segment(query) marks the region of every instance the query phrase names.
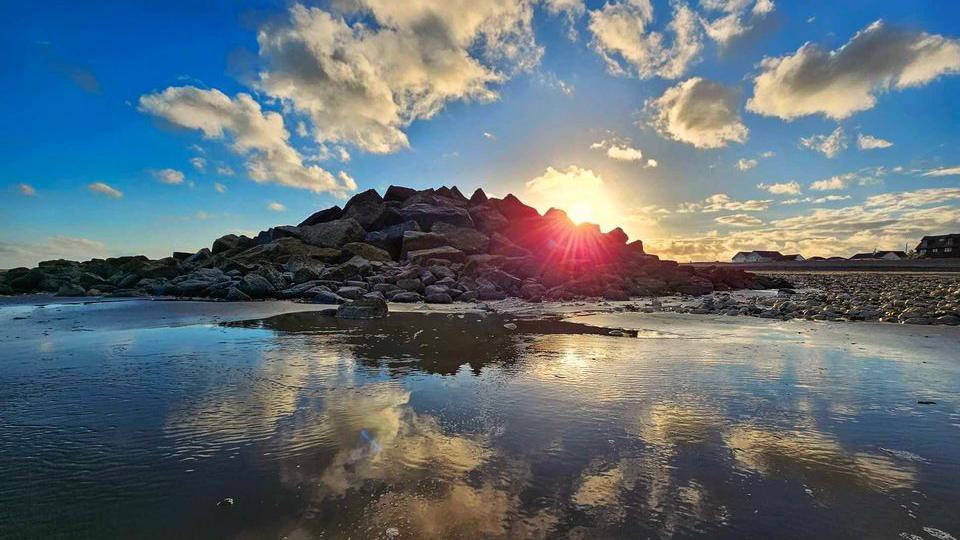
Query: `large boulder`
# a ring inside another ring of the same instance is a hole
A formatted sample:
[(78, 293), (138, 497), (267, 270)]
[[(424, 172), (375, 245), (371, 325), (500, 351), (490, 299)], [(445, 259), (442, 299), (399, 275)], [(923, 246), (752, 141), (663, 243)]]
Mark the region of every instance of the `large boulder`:
[(484, 233), (489, 234), (504, 229), (509, 223), (506, 217), (489, 203), (485, 203), (470, 208), (469, 213), (477, 229)]
[(473, 222), (469, 213), (466, 209), (450, 204), (431, 204), (424, 202), (407, 204), (398, 211), (404, 221), (411, 220), (417, 222), (420, 227), (425, 230), (430, 230), (435, 223), (444, 222), (463, 227), (473, 227)]
[(391, 254), (385, 250), (363, 242), (351, 242), (343, 245), (343, 250), (348, 253), (359, 256), (369, 261), (376, 261), (387, 262), (392, 260)]
[(439, 234), (445, 238), (448, 244), (469, 254), (486, 253), (489, 243), (489, 237), (473, 228), (464, 227), (460, 227), (443, 222), (435, 223), (431, 232)]
[(466, 256), (464, 252), (458, 249), (448, 246), (412, 251), (407, 253), (407, 258), (412, 262), (416, 264), (427, 264), (433, 261), (446, 261), (450, 262), (461, 263), (465, 261)]
[(403, 237), (405, 232), (410, 231), (420, 232), (422, 228), (414, 221), (405, 221), (405, 222), (385, 227), (380, 230), (367, 233), (363, 240), (366, 243), (387, 251), (395, 259), (400, 257), (402, 249)]
[(388, 313), (388, 307), (386, 302), (382, 298), (374, 297), (364, 297), (355, 300), (350, 303), (340, 305), (336, 313), (337, 318), (344, 319), (377, 319), (386, 317)]
[(366, 230), (374, 230), (374, 225), (378, 223), (384, 210), (384, 199), (373, 189), (369, 189), (354, 196), (348, 201), (343, 210), (343, 218), (352, 218)]
[(252, 239), (245, 236), (240, 236), (233, 234), (229, 234), (216, 239), (213, 243), (211, 251), (213, 254), (217, 254), (238, 249), (244, 249), (250, 247), (253, 243)]
[(327, 248), (338, 248), (347, 243), (361, 241), (366, 233), (363, 227), (353, 218), (344, 218), (310, 226), (298, 227), (298, 236), (305, 243), (309, 245)]
[(238, 286), (239, 290), (252, 298), (268, 298), (275, 290), (274, 285), (266, 278), (258, 274), (251, 273), (244, 276), (241, 280)]
[(515, 195), (509, 194), (502, 200), (495, 199), (491, 199), (490, 202), (501, 214), (509, 220), (533, 218), (539, 217), (539, 212), (534, 208), (523, 203)]
[(338, 206), (334, 206), (329, 208), (316, 212), (310, 216), (298, 225), (299, 227), (310, 226), (339, 219), (343, 216), (343, 210)]
[[(342, 250), (334, 248), (319, 247), (305, 243), (297, 238), (288, 237), (279, 239), (270, 243), (255, 246), (232, 257), (231, 261), (242, 264), (248, 264), (267, 261), (281, 263), (285, 263), (291, 260), (309, 260), (326, 263), (335, 262), (342, 258)], [(225, 271), (229, 270), (224, 266)]]
[(427, 233), (416, 231), (406, 231), (403, 235), (402, 247), (401, 252), (401, 257), (406, 257), (409, 252), (439, 247), (447, 245), (448, 241), (443, 235), (436, 233)]
[(390, 185), (387, 189), (383, 197), (384, 201), (388, 201), (403, 202), (417, 193), (415, 189), (400, 186)]

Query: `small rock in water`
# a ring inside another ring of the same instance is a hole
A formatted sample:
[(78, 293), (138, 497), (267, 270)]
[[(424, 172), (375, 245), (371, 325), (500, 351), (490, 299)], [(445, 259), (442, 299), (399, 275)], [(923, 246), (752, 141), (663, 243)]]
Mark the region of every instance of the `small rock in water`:
[(361, 298), (350, 303), (342, 304), (337, 310), (337, 317), (341, 319), (377, 319), (386, 317), (388, 313), (388, 307), (386, 301), (381, 298)]
[(398, 537), (400, 533), (398, 529), (394, 527), (386, 528), (385, 535), (388, 538), (394, 538)]
[(917, 404), (924, 405), (935, 405), (936, 403), (935, 401), (925, 400), (919, 400), (918, 399)]
[(503, 325), (503, 327), (509, 330), (515, 330), (519, 327), (514, 323), (507, 323)]
[(234, 505), (234, 499), (229, 497), (221, 500), (217, 503), (218, 508), (219, 507), (229, 507)]

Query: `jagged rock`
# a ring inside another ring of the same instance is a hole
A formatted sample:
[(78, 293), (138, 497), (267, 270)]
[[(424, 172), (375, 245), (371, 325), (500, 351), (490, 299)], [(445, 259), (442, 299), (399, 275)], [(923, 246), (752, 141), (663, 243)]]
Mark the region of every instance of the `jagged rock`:
[(463, 251), (457, 249), (449, 246), (443, 246), (435, 248), (412, 251), (407, 253), (407, 258), (412, 262), (418, 264), (425, 264), (434, 263), (438, 261), (461, 262), (465, 261), (466, 256)]
[(310, 226), (340, 219), (343, 214), (343, 210), (338, 206), (334, 206), (329, 208), (316, 212), (300, 223), (298, 227)]
[(496, 209), (490, 202), (469, 208), (469, 213), (478, 230), (488, 235), (492, 233), (503, 229), (508, 226), (509, 222), (507, 218)]
[(488, 198), (484, 191), (480, 188), (477, 188), (471, 196), (469, 202), (473, 205), (479, 205), (487, 202)]
[(400, 209), (400, 214), (405, 221), (410, 220), (417, 222), (422, 229), (429, 231), (435, 222), (444, 222), (459, 226), (468, 227), (473, 226), (473, 222), (470, 215), (466, 209), (451, 204), (443, 205), (439, 205), (424, 203), (416, 203), (410, 204), (408, 200), (404, 207)]
[(415, 189), (392, 185), (390, 185), (387, 189), (383, 197), (384, 201), (390, 201), (403, 202), (418, 192)]
[(536, 209), (523, 203), (515, 195), (508, 194), (503, 200), (491, 199), (490, 202), (503, 216), (509, 220), (516, 220), (540, 217)]
[(524, 283), (520, 288), (519, 293), (520, 297), (532, 301), (541, 301), (546, 292), (546, 288), (542, 285), (538, 283)]
[(342, 304), (346, 302), (346, 299), (332, 292), (328, 291), (321, 291), (311, 298), (312, 303), (325, 304)]
[(362, 226), (353, 218), (344, 218), (314, 225), (297, 228), (300, 240), (309, 245), (326, 248), (338, 248), (347, 243), (361, 241), (366, 233)]
[(364, 238), (364, 242), (389, 252), (392, 258), (399, 258), (401, 254), (404, 233), (408, 231), (421, 231), (420, 226), (414, 221), (406, 221), (398, 224), (386, 227), (380, 230), (367, 233)]
[(482, 253), (486, 252), (490, 241), (489, 237), (473, 228), (464, 227), (460, 227), (443, 222), (438, 222), (433, 227), (430, 234), (435, 233), (440, 235), (445, 239), (447, 244), (470, 254)]
[(346, 299), (355, 300), (359, 298), (368, 291), (363, 288), (352, 286), (346, 286), (340, 288), (336, 291), (338, 295)]
[(453, 302), (452, 298), (449, 294), (445, 293), (429, 293), (424, 295), (424, 299), (426, 303), (445, 304), (449, 304)]
[(388, 305), (382, 298), (372, 297), (365, 297), (356, 300), (350, 303), (341, 305), (337, 310), (336, 317), (342, 319), (377, 319), (386, 317), (388, 313)]
[(447, 240), (444, 236), (437, 233), (430, 233), (414, 231), (406, 231), (403, 235), (403, 240), (401, 252), (401, 257), (406, 258), (408, 253), (412, 251), (416, 251), (426, 249), (430, 249), (447, 245)]
[(384, 250), (369, 244), (361, 242), (351, 242), (343, 245), (343, 250), (347, 252), (361, 257), (369, 261), (376, 261), (387, 262), (392, 260), (390, 253)]
[(320, 272), (316, 267), (305, 266), (294, 272), (293, 281), (296, 284), (300, 284), (313, 281), (320, 279)]
[(408, 291), (417, 291), (421, 290), (423, 286), (422, 281), (418, 278), (405, 278), (401, 279), (398, 279), (395, 286)]
[(374, 230), (373, 224), (378, 223), (384, 210), (384, 200), (374, 189), (370, 189), (353, 196), (346, 204), (343, 211), (343, 218), (352, 218), (366, 230)]
[[(607, 239), (616, 244), (621, 244), (625, 245), (628, 239), (628, 235), (619, 227), (615, 228), (604, 235)], [(642, 246), (641, 249), (642, 252)]]
[(275, 289), (274, 285), (264, 277), (258, 274), (251, 273), (244, 276), (237, 287), (243, 292), (252, 298), (265, 298), (271, 295)]
[(253, 243), (252, 239), (246, 237), (233, 234), (229, 234), (216, 239), (213, 243), (211, 251), (213, 254), (217, 254), (238, 249), (247, 248)]
[(401, 292), (396, 294), (391, 297), (391, 301), (403, 303), (412, 303), (421, 301), (421, 295), (415, 292), (408, 291), (406, 292)]
[(84, 288), (79, 285), (75, 284), (62, 284), (56, 294), (56, 296), (69, 297), (84, 296), (86, 292)]
[(628, 243), (626, 246), (629, 251), (642, 254), (645, 253), (643, 244), (642, 240), (635, 240)]

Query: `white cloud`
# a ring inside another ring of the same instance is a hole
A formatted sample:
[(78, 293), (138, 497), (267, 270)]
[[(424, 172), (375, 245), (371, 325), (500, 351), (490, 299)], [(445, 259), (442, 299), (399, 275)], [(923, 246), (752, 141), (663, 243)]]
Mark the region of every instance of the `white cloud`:
[(215, 182), (214, 185), (214, 189), (219, 193), (225, 193), (228, 191), (227, 187), (223, 184), (219, 182)]
[(496, 139), (497, 139), (495, 135), (489, 132), (483, 132), (482, 135), (485, 139), (492, 141), (496, 141)]
[(658, 167), (658, 161), (654, 159), (648, 159), (646, 163), (645, 167), (650, 168), (654, 168)]
[(554, 15), (561, 15), (565, 17), (568, 25), (568, 37), (572, 40), (576, 41), (578, 36), (575, 26), (576, 21), (585, 14), (586, 8), (584, 0), (543, 0), (549, 14)]
[(677, 213), (691, 213), (695, 212), (712, 213), (723, 211), (762, 211), (768, 209), (773, 202), (772, 200), (754, 200), (738, 201), (734, 200), (728, 195), (724, 193), (718, 193), (708, 197), (700, 202), (686, 202), (678, 204)]
[(232, 148), (236, 153), (249, 156), (246, 165), (249, 177), (259, 183), (274, 183), (319, 192), (330, 192), (340, 195), (356, 189), (356, 184), (342, 173), (337, 176), (317, 166), (306, 166), (301, 156), (289, 143), (289, 134), (279, 113), (261, 111), (260, 105), (248, 94), (241, 93), (232, 99), (216, 89), (204, 90), (187, 86), (168, 88), (162, 92), (145, 95), (140, 98), (140, 109), (182, 127), (200, 130), (208, 139), (221, 139), (227, 136), (232, 138)]
[(206, 161), (204, 158), (197, 156), (199, 157), (192, 157), (189, 161), (194, 168), (201, 172), (205, 170), (206, 166)]
[(770, 0), (759, 0), (750, 7), (751, 1), (732, 0), (727, 2), (701, 1), (701, 5), (708, 10), (721, 11), (723, 14), (711, 20), (705, 17), (701, 17), (701, 21), (708, 36), (722, 46), (726, 46), (734, 40), (748, 33), (755, 27), (756, 23), (774, 10), (774, 3)]
[(642, 152), (638, 149), (627, 146), (621, 146), (615, 145), (608, 148), (606, 152), (607, 156), (613, 159), (623, 161), (640, 161), (642, 158)]
[(564, 169), (547, 168), (543, 174), (525, 183), (526, 192), (522, 199), (542, 213), (552, 207), (564, 210), (576, 222), (589, 221), (599, 223), (605, 230), (622, 225), (619, 221), (619, 204), (622, 199), (609, 191), (601, 175), (592, 170), (574, 165), (570, 165)]
[(36, 189), (32, 185), (25, 183), (17, 183), (17, 188), (20, 193), (25, 196), (29, 196), (31, 197), (36, 195)]
[(88, 189), (93, 192), (98, 193), (105, 195), (109, 197), (118, 199), (123, 197), (123, 193), (105, 183), (101, 182), (96, 182), (88, 185)]
[(956, 167), (943, 167), (935, 169), (930, 170), (923, 173), (922, 172), (922, 176), (930, 176), (934, 177), (947, 176), (960, 176), (960, 166)]
[(751, 169), (757, 166), (758, 161), (754, 159), (748, 159), (742, 158), (737, 161), (736, 167), (740, 170), (743, 171)]
[(530, 1), (495, 0), (475, 3), (465, 0), (424, 0), (416, 2), (399, 2), (392, 0), (358, 0), (340, 3), (342, 15), (294, 3), (287, 18), (261, 26), (258, 35), (260, 56), (266, 66), (260, 73), (257, 85), (265, 94), (278, 99), (312, 120), (314, 136), (318, 142), (349, 143), (369, 152), (388, 153), (409, 146), (404, 128), (414, 120), (431, 118), (450, 101), (490, 101), (499, 97), (493, 86), (506, 80), (510, 74), (537, 66), (542, 51), (535, 41), (531, 24), (533, 10)]
[(745, 214), (733, 214), (735, 215), (718, 216), (714, 221), (721, 224), (737, 227), (747, 227), (759, 225), (763, 223), (761, 219)]
[(160, 182), (173, 185), (181, 184), (185, 181), (185, 176), (183, 172), (173, 169), (168, 168), (154, 171), (153, 172), (154, 175)]
[(766, 151), (760, 154), (760, 156), (765, 159), (771, 158), (775, 156), (776, 154), (775, 152), (771, 151)]
[(877, 94), (924, 85), (943, 75), (960, 72), (960, 41), (933, 34), (896, 29), (878, 20), (858, 33), (840, 49), (830, 51), (808, 42), (792, 55), (765, 59), (761, 63), (761, 73), (754, 78), (754, 92), (747, 105), (748, 111), (789, 120), (806, 115), (821, 114), (834, 119), (842, 119), (875, 106)]
[(866, 135), (862, 134), (858, 134), (857, 143), (858, 147), (862, 150), (879, 149), (890, 148), (894, 144), (889, 141), (869, 135)]
[(796, 195), (801, 193), (801, 187), (795, 180), (790, 182), (769, 184), (761, 183), (756, 186), (760, 189), (764, 190), (772, 194), (781, 195), (788, 194), (792, 194)]
[(217, 167), (217, 174), (225, 176), (232, 176), (236, 173), (234, 171), (231, 167), (224, 165)]
[(645, 109), (650, 115), (649, 123), (664, 137), (691, 144), (698, 148), (721, 148), (732, 142), (743, 143), (748, 139), (749, 130), (741, 121), (738, 111), (736, 92), (719, 84), (697, 77), (695, 77), (668, 89), (661, 97), (646, 102)]
[(852, 182), (856, 181), (858, 177), (855, 173), (844, 173), (846, 174), (836, 175), (826, 179), (818, 180), (810, 184), (810, 189), (817, 191), (842, 190), (847, 188)]
[(570, 165), (564, 170), (558, 170), (552, 167), (548, 167), (543, 174), (527, 182), (526, 187), (529, 192), (534, 194), (550, 192), (560, 189), (568, 189), (572, 187), (578, 189), (587, 190), (599, 188), (604, 184), (600, 175), (589, 169), (582, 168), (575, 165)]
[(657, 76), (673, 80), (684, 75), (692, 65), (698, 61), (703, 47), (700, 25), (694, 12), (685, 4), (677, 3), (673, 9), (673, 18), (667, 28), (672, 37), (672, 43), (667, 45), (668, 40), (665, 35), (648, 29), (654, 19), (653, 8), (649, 0), (627, 0), (613, 3), (607, 2), (599, 9), (590, 12), (589, 28), (593, 36), (592, 47), (604, 58), (609, 72), (620, 75), (631, 74), (641, 78)]
[(800, 146), (806, 148), (814, 150), (824, 154), (828, 158), (834, 158), (848, 146), (843, 131), (842, 126), (838, 126), (830, 135), (815, 135), (800, 139)]
[(283, 212), (287, 210), (286, 206), (281, 203), (273, 201), (267, 204), (267, 209), (274, 212)]

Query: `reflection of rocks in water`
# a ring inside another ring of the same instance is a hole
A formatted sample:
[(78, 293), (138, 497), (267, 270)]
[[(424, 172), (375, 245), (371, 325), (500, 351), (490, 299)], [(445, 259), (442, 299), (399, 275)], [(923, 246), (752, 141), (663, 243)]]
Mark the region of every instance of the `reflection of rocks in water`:
[(485, 364), (514, 362), (520, 355), (521, 343), (517, 336), (553, 334), (583, 334), (636, 336), (636, 332), (624, 331), (550, 319), (536, 320), (514, 320), (510, 323), (502, 316), (476, 312), (460, 313), (392, 313), (384, 319), (372, 320), (341, 320), (321, 312), (303, 312), (278, 315), (264, 319), (227, 323), (228, 326), (263, 328), (281, 332), (318, 334), (350, 347), (358, 361), (376, 367), (384, 365), (393, 372), (402, 372), (412, 369), (447, 375), (457, 373), (463, 364), (468, 364), (477, 375)]
[(801, 478), (810, 485), (830, 491), (847, 490), (854, 486), (865, 486), (881, 492), (912, 488), (916, 481), (917, 472), (915, 464), (886, 454), (861, 452), (849, 454), (837, 441), (826, 434), (810, 429), (794, 431), (774, 431), (749, 425), (735, 426), (727, 432), (726, 441), (740, 467), (769, 477), (788, 478)]

